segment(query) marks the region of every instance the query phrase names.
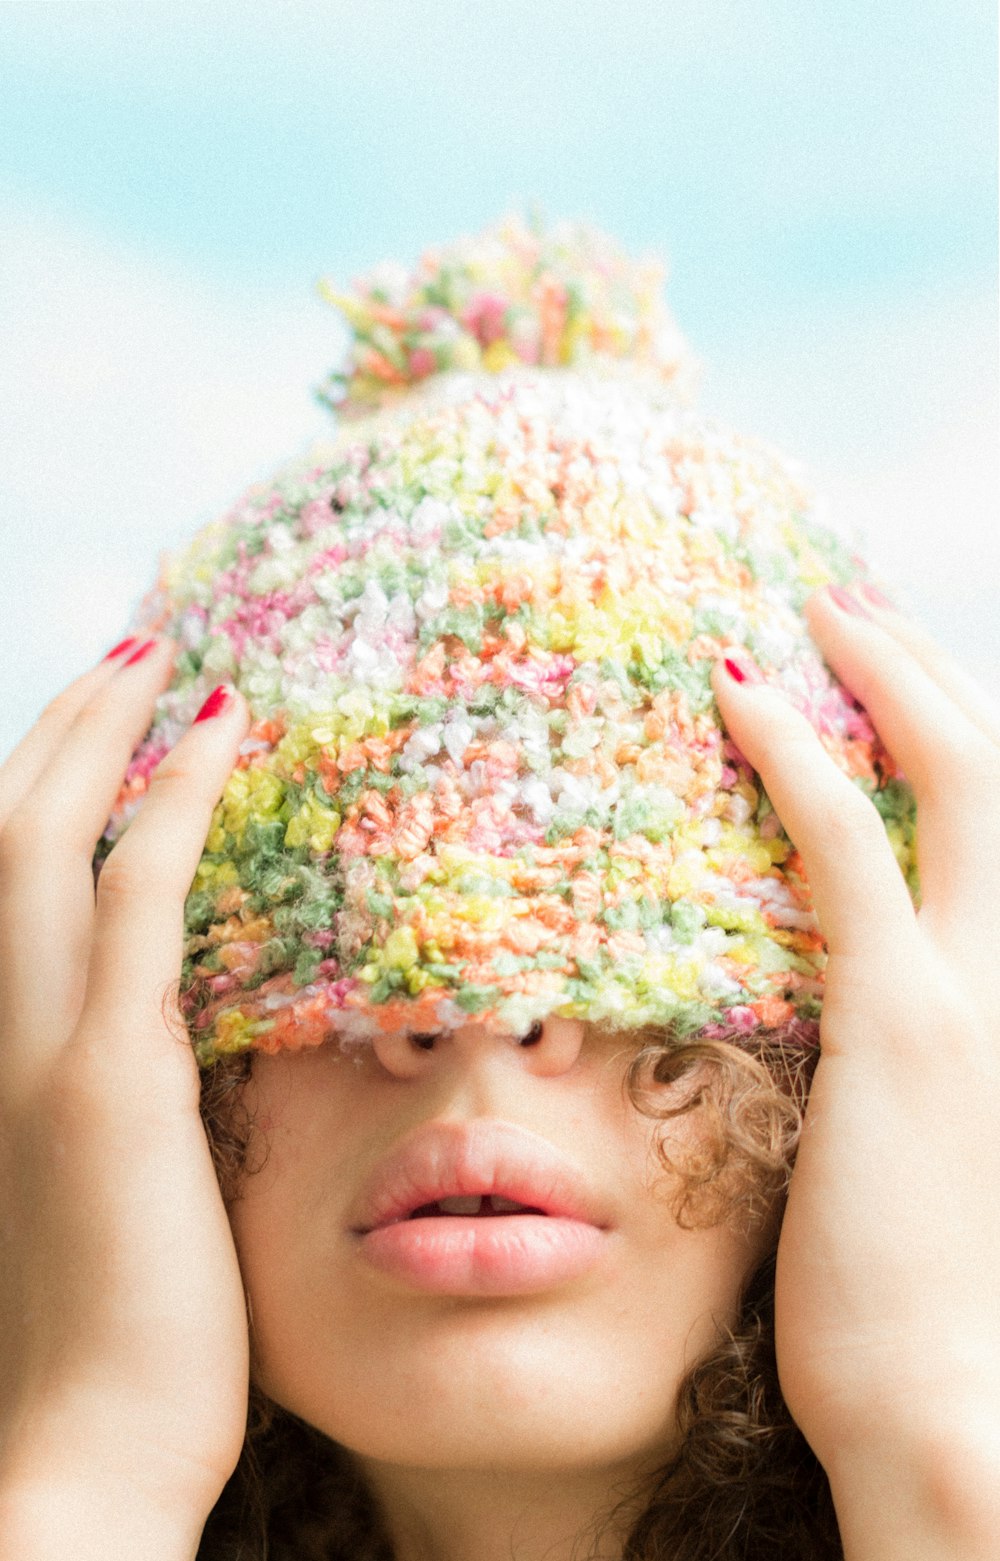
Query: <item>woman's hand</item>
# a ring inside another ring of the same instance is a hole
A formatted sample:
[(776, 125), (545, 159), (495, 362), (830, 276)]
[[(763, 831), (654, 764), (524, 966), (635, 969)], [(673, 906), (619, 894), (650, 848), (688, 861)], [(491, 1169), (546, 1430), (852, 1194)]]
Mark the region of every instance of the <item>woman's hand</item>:
[(1000, 1530), (1000, 710), (928, 636), (893, 610), (823, 590), (809, 600), (807, 621), (829, 664), (862, 703), (917, 794), (921, 910), (915, 911), (875, 808), (828, 757), (809, 724), (779, 692), (764, 685), (746, 655), (733, 657), (748, 675), (741, 684), (719, 664), (712, 681), (728, 731), (756, 770), (804, 861), (829, 953), (818, 1062), (778, 1249), (776, 1330), (780, 1380), (790, 1411), (830, 1476), (848, 1557), (994, 1556)]
[[(148, 726), (156, 697), (170, 680), (173, 646), (158, 640), (144, 656), (123, 651), (82, 676), (55, 700), (0, 770), (0, 1494), (77, 1490), (95, 1512), (110, 1491), (123, 1515), (131, 1502), (197, 1532), (239, 1456), (245, 1430), (248, 1380), (248, 1331), (244, 1293), (231, 1234), (199, 1113), (199, 1073), (174, 1000), (182, 953), (183, 907), (218, 798), (248, 728), (247, 706), (234, 692), (219, 715), (197, 722), (155, 770), (140, 814), (106, 860), (95, 895), (91, 861), (132, 753)], [(124, 1553), (110, 1531), (102, 1554)]]

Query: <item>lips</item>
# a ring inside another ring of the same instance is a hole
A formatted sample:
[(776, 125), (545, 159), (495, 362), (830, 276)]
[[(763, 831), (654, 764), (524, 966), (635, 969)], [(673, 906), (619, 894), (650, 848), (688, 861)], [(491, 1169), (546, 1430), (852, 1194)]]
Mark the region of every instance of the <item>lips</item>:
[(377, 1167), (349, 1221), (362, 1260), (405, 1287), (442, 1294), (491, 1295), (534, 1293), (579, 1278), (603, 1257), (612, 1223), (610, 1206), (589, 1184), (584, 1174), (543, 1137), (504, 1121), (478, 1119), (467, 1123), (429, 1123), (404, 1139)]

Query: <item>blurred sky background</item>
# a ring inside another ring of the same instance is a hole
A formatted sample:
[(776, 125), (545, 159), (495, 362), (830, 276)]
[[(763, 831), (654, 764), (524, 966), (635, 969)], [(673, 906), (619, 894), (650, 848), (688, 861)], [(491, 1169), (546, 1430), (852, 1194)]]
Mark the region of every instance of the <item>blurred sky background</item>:
[(635, 250), (667, 257), (671, 310), (706, 367), (700, 400), (707, 411), (776, 443), (806, 462), (840, 523), (900, 585), (928, 624), (984, 679), (1000, 672), (1000, 530), (997, 440), (997, 142), (996, 11), (992, 0), (658, 0), (356, 0), (346, 3), (0, 3), (0, 501), (3, 657), (10, 681), (1, 704), (0, 754), (8, 749), (53, 693), (119, 637), (135, 602), (155, 574), (158, 554), (225, 509), (243, 488), (325, 431), (328, 417), (309, 396), (342, 350), (337, 316), (314, 292), (323, 274), (343, 282), (388, 255), (404, 259), (534, 201), (549, 215), (588, 218)]

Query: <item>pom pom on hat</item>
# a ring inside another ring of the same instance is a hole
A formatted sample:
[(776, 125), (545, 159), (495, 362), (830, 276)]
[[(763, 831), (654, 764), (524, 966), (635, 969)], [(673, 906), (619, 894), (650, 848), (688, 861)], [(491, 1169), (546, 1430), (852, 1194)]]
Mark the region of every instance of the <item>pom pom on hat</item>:
[(397, 264), (383, 263), (345, 294), (326, 282), (320, 290), (345, 316), (353, 335), (346, 368), (332, 375), (319, 396), (345, 418), (391, 403), (431, 376), (455, 371), (496, 373), (522, 364), (549, 367), (601, 366), (609, 373), (616, 363), (627, 362), (632, 377), (644, 372), (652, 385), (668, 385), (676, 397), (689, 397), (695, 378), (695, 363), (663, 301), (664, 266), (657, 260), (632, 261), (610, 238), (594, 228), (562, 220), (547, 230), (538, 217), (531, 223), (514, 214), (480, 234), (425, 253), (412, 273)]
[[(676, 373), (647, 355), (652, 305), (616, 316), (625, 261), (594, 291), (590, 260), (616, 252), (605, 239), (532, 234), (529, 265), (522, 226), (507, 225), (487, 234), (481, 271), (474, 242), (442, 253), (389, 294), (395, 321), (376, 321), (413, 360), (408, 323), (433, 295), (484, 353), (517, 337), (517, 316), (497, 305), (488, 331), (483, 299), (501, 274), (520, 300), (525, 277), (559, 275), (565, 295), (587, 298), (588, 320), (616, 317), (640, 361), (608, 373), (604, 329), (573, 329), (571, 311), (544, 341), (543, 362), (441, 374), (431, 396), (396, 385), (392, 406), (370, 412), (373, 285), (356, 315), (362, 332), (345, 388), (367, 422), (344, 419), (330, 448), (257, 487), (167, 567), (139, 617), (180, 641), (175, 677), (129, 770), (100, 851), (105, 854), (140, 805), (148, 775), (222, 677), (239, 685), (256, 719), (221, 801), (186, 905), (182, 1005), (201, 1063), (230, 1052), (360, 1042), (386, 1028), (437, 1032), (476, 1021), (518, 1034), (551, 1014), (616, 1026), (747, 1037), (764, 1028), (815, 1041), (826, 958), (801, 865), (753, 771), (722, 730), (708, 679), (715, 658), (731, 646), (747, 645), (765, 674), (807, 714), (833, 758), (875, 800), (903, 870), (914, 883), (914, 800), (863, 712), (823, 664), (800, 611), (812, 588), (867, 572), (818, 518), (797, 470), (765, 447), (696, 419), (676, 405)], [(578, 289), (568, 268), (571, 253), (587, 258)], [(433, 279), (460, 276), (450, 292)]]

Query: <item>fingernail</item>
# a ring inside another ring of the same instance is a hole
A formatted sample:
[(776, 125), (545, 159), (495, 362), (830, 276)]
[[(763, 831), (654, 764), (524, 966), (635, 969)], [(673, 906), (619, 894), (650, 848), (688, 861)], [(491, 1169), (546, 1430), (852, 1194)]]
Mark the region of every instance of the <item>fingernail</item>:
[(826, 590), (829, 596), (840, 609), (852, 615), (870, 619), (870, 615), (862, 605), (846, 590), (838, 585), (829, 585)]
[(857, 582), (854, 587), (867, 600), (875, 606), (895, 610), (895, 603), (882, 591), (876, 586), (867, 582)]
[(156, 647), (157, 641), (154, 639), (149, 639), (139, 646), (139, 647), (124, 663), (125, 666), (130, 666), (142, 660)]
[(225, 685), (220, 685), (208, 696), (195, 717), (193, 724), (210, 719), (219, 715), (226, 709), (230, 702), (231, 690)]
[(728, 657), (724, 658), (724, 665), (728, 673), (736, 682), (743, 683), (758, 684), (763, 682), (763, 677), (756, 665), (746, 653), (742, 653), (739, 661)]
[(137, 643), (137, 636), (130, 636), (117, 644), (109, 650), (103, 658), (104, 661), (109, 661), (123, 654)]

